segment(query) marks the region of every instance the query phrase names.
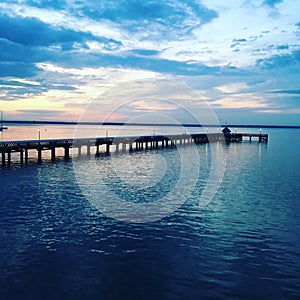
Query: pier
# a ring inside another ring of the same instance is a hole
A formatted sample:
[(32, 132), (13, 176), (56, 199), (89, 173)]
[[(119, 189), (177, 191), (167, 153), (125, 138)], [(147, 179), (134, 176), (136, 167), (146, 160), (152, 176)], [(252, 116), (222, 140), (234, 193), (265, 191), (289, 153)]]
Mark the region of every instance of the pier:
[(223, 128), (223, 133), (193, 134), (161, 135), (139, 136), (111, 137), (66, 139), (34, 140), (4, 141), (0, 142), (0, 149), (2, 166), (11, 164), (13, 154), (21, 164), (28, 163), (30, 157), (37, 158), (37, 162), (42, 162), (43, 153), (48, 151), (48, 158), (54, 162), (58, 155), (58, 150), (63, 151), (63, 157), (67, 159), (75, 156), (80, 157), (83, 153), (88, 156), (92, 154), (99, 155), (102, 153), (108, 155), (112, 152), (126, 152), (160, 149), (182, 146), (194, 143), (201, 144), (215, 142), (239, 142), (247, 138), (250, 142), (255, 139), (259, 142), (268, 142), (268, 134), (242, 133), (238, 133), (224, 132)]

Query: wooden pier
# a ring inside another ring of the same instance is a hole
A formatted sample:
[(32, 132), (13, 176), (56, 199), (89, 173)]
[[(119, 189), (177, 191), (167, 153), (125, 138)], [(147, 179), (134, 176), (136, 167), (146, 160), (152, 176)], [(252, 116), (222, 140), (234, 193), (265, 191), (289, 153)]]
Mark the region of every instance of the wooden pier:
[[(58, 149), (62, 149), (64, 158), (69, 158), (74, 155), (74, 152), (70, 153), (70, 149), (77, 149), (76, 156), (79, 157), (84, 153), (88, 156), (92, 154), (99, 155), (102, 153), (109, 155), (112, 151), (116, 153), (128, 151), (129, 152), (157, 149), (161, 149), (195, 143), (196, 144), (201, 144), (215, 142), (240, 142), (245, 138), (251, 141), (256, 138), (259, 143), (268, 141), (268, 134), (236, 133), (214, 133), (202, 134), (189, 134), (167, 135), (136, 136), (89, 138), (65, 139), (37, 140), (4, 141), (0, 142), (0, 151), (2, 158), (2, 165), (11, 165), (13, 154), (21, 164), (28, 163), (30, 156), (33, 151), (33, 158), (36, 158), (38, 162), (42, 162), (42, 153), (48, 151), (50, 160), (56, 161)], [(100, 148), (104, 148), (104, 151), (100, 152)]]
[(228, 141), (226, 137), (225, 136), (226, 141), (231, 142), (238, 142), (247, 139), (251, 142), (254, 138), (255, 139), (260, 143), (263, 142), (267, 143), (268, 141), (268, 134), (264, 134), (258, 133), (259, 134), (251, 133), (231, 133), (228, 139)]

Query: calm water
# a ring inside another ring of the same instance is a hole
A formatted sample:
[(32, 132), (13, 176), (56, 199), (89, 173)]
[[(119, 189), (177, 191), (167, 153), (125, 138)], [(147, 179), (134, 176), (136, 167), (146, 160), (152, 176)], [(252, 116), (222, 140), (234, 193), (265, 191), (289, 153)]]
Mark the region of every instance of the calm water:
[[(93, 207), (82, 193), (75, 176), (72, 161), (61, 160), (56, 163), (45, 162), (40, 165), (33, 163), (22, 167), (17, 164), (0, 169), (1, 188), (0, 201), (0, 299), (299, 299), (300, 293), (300, 130), (269, 130), (269, 144), (250, 143), (246, 142), (224, 146), (210, 145), (199, 145), (198, 150), (201, 158), (200, 175), (191, 197), (175, 212), (158, 221), (144, 224), (133, 224), (121, 222), (107, 217)], [(92, 166), (96, 163), (110, 186), (116, 186), (128, 196), (128, 201), (138, 193), (138, 201), (149, 200), (169, 191), (178, 179), (177, 168), (178, 152), (174, 149), (121, 155), (117, 157), (117, 171), (111, 175), (108, 171), (112, 164), (109, 157), (81, 160), (83, 176), (89, 176)], [(211, 165), (211, 150), (216, 151), (219, 162), (227, 158), (226, 170), (220, 187), (212, 201), (205, 207), (199, 207), (198, 203), (206, 183)], [(162, 165), (166, 172), (157, 172), (161, 179), (156, 183), (153, 166)], [(190, 150), (187, 146), (184, 151), (188, 156)], [(158, 188), (151, 192), (151, 185)], [(135, 189), (136, 185), (146, 187)], [(122, 179), (126, 184), (120, 186)]]

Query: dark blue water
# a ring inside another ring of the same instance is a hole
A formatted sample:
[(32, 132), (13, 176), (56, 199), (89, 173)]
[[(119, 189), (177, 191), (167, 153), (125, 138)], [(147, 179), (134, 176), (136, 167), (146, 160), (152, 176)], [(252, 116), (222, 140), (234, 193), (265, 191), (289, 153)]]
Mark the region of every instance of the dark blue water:
[[(205, 207), (199, 207), (198, 202), (206, 182), (210, 162), (206, 144), (198, 148), (202, 160), (200, 178), (190, 198), (175, 212), (158, 221), (142, 224), (125, 223), (107, 217), (93, 207), (83, 194), (77, 183), (72, 162), (61, 160), (56, 163), (30, 164), (22, 167), (17, 164), (0, 169), (1, 190), (0, 199), (0, 299), (300, 299), (300, 130), (270, 130), (269, 143), (265, 145), (256, 142), (225, 145), (219, 147), (219, 160), (227, 158), (226, 169), (220, 188), (211, 202)], [(141, 154), (123, 155), (119, 160), (121, 169), (123, 160), (125, 170), (142, 155), (143, 161), (159, 159), (159, 152), (149, 152)], [(110, 158), (100, 156), (98, 163), (105, 168)], [(172, 158), (172, 150), (165, 150)], [(147, 189), (141, 190), (148, 198)], [(83, 162), (89, 167), (89, 159)], [(113, 181), (115, 177), (107, 179)]]

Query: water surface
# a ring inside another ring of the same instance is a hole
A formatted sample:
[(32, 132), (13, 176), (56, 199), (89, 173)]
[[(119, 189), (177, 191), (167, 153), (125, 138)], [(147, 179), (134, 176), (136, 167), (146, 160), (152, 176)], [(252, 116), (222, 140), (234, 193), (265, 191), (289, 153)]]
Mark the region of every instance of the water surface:
[[(197, 146), (201, 158), (200, 175), (195, 189), (186, 203), (170, 215), (158, 221), (144, 224), (125, 223), (109, 218), (94, 208), (84, 196), (76, 181), (72, 161), (62, 159), (54, 163), (46, 162), (39, 165), (34, 162), (24, 166), (17, 164), (2, 168), (0, 172), (1, 187), (0, 202), (0, 299), (300, 299), (300, 205), (299, 201), (300, 187), (300, 134), (299, 130), (269, 130), (269, 143), (246, 142), (220, 146), (217, 153), (219, 161), (227, 159), (226, 170), (220, 187), (212, 201), (205, 207), (199, 207), (199, 199), (207, 180), (211, 165), (209, 148), (206, 144)], [(140, 199), (149, 199), (149, 182), (157, 183), (151, 166), (163, 160), (165, 155), (169, 156), (166, 166), (172, 166), (172, 159), (177, 163), (176, 149), (119, 155), (118, 160), (119, 171), (107, 179), (110, 185), (119, 183), (120, 178), (126, 182), (123, 193), (133, 193), (128, 187), (145, 185), (146, 189), (139, 189)], [(176, 167), (168, 172), (169, 180), (159, 181), (161, 193), (169, 191), (176, 180)], [(111, 162), (109, 157), (101, 156), (95, 161), (105, 171)], [(141, 176), (133, 175), (131, 167), (139, 165), (144, 172)], [(94, 158), (81, 160), (88, 175), (89, 164), (94, 164)]]

